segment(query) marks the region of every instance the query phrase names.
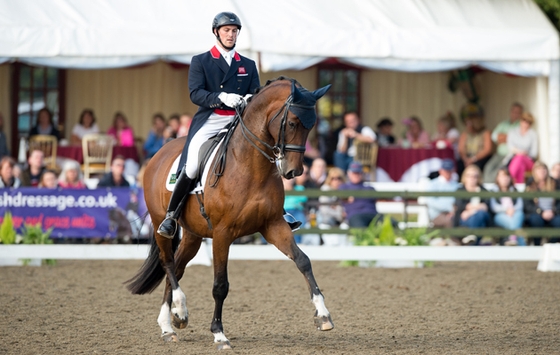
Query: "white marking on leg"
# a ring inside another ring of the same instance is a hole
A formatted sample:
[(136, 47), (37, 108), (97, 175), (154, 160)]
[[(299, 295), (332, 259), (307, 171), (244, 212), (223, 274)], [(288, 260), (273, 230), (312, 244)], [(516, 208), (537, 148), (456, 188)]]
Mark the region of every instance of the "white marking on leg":
[(214, 335), (214, 342), (216, 343), (225, 342), (229, 342), (229, 341), (225, 336), (223, 332), (218, 332), (220, 333), (213, 333)]
[(172, 291), (172, 297), (173, 301), (172, 302), (174, 307), (171, 310), (172, 313), (176, 315), (179, 319), (184, 320), (188, 319), (188, 312), (186, 304), (186, 297), (185, 295), (180, 288), (178, 288)]
[(312, 302), (315, 306), (317, 311), (317, 316), (321, 317), (324, 316), (329, 316), (329, 312), (326, 307), (324, 303), (324, 298), (323, 296), (319, 294), (320, 295), (313, 295)]
[(162, 331), (162, 334), (169, 333), (174, 333), (174, 331), (171, 324), (171, 318), (169, 305), (168, 305), (166, 301), (162, 306), (157, 320), (160, 327)]

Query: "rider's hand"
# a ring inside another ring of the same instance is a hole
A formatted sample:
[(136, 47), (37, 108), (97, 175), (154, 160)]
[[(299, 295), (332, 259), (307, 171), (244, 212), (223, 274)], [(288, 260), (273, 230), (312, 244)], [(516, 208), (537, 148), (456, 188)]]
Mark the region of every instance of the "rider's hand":
[(234, 108), (239, 105), (243, 102), (243, 97), (237, 94), (229, 93), (221, 92), (218, 97), (225, 105), (229, 107)]

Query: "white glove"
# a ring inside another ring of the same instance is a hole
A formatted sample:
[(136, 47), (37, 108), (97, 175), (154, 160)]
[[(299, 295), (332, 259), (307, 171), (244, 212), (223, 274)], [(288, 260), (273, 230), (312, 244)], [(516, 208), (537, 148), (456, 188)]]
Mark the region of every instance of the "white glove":
[(245, 102), (246, 103), (249, 101), (247, 100), (253, 96), (252, 94), (248, 94), (244, 96), (243, 99)]
[(237, 94), (229, 93), (221, 92), (218, 97), (225, 105), (229, 107), (234, 108), (242, 103), (243, 99), (243, 97)]

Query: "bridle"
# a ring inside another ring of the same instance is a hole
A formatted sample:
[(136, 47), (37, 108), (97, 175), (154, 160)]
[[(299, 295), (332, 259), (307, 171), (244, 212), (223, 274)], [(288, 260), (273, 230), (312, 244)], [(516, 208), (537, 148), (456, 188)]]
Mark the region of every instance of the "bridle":
[[(299, 153), (304, 153), (307, 148), (303, 145), (285, 144), (285, 133), (287, 118), (290, 107), (294, 107), (306, 109), (314, 109), (314, 106), (302, 105), (293, 103), (293, 95), (290, 95), (282, 106), (270, 121), (267, 126), (269, 126), (282, 113), (280, 127), (277, 141), (274, 146), (272, 146), (262, 140), (252, 132), (249, 129), (244, 123), (242, 115), (242, 109), (236, 108), (236, 120), (238, 119), (241, 124), (242, 132), (245, 139), (252, 145), (268, 160), (272, 163), (274, 163), (279, 160), (283, 159), (286, 151), (291, 151)], [(259, 147), (254, 141), (256, 141), (264, 146), (272, 152), (272, 156)]]

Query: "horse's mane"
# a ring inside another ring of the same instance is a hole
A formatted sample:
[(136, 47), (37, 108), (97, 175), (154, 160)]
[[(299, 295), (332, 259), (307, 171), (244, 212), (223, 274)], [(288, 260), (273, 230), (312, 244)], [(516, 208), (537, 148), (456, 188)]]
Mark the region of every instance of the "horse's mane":
[[(295, 79), (289, 77), (283, 76), (279, 76), (278, 78), (272, 79), (266, 81), (265, 85), (261, 86), (256, 89), (255, 90), (255, 95), (259, 93), (265, 88), (275, 82), (283, 80), (287, 80), (295, 83), (297, 85), (295, 86), (301, 87), (301, 84)], [(250, 102), (252, 98), (252, 97), (247, 101)]]

